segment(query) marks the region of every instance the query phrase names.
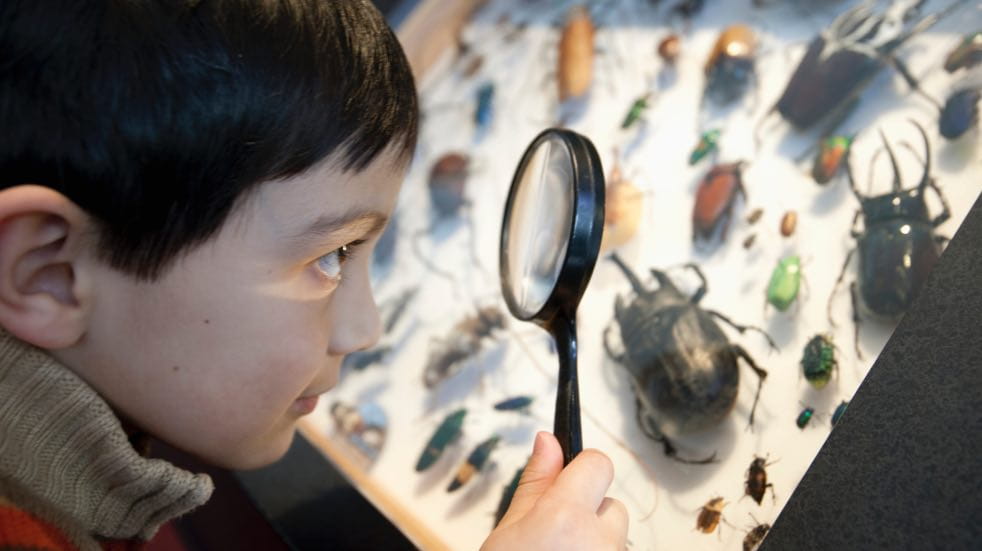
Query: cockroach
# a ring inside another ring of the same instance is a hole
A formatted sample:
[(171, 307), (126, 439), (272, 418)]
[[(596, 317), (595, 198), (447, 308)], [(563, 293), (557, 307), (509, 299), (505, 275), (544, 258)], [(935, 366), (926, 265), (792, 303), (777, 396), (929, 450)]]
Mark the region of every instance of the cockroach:
[[(898, 48), (915, 35), (926, 30), (966, 2), (966, 0), (956, 0), (941, 11), (918, 18), (919, 9), (924, 2), (920, 0), (895, 0), (881, 13), (876, 13), (876, 2), (862, 2), (837, 17), (830, 27), (813, 39), (778, 101), (761, 120), (762, 124), (775, 110), (797, 130), (807, 130), (820, 121), (829, 121), (822, 135), (829, 135), (858, 102), (862, 93), (884, 67), (891, 65), (896, 68), (911, 89), (936, 105), (936, 101), (925, 94), (906, 66), (895, 54)], [(761, 125), (758, 123), (757, 142)]]
[[(861, 310), (868, 315), (895, 323), (911, 306), (940, 256), (946, 238), (936, 233), (936, 228), (950, 218), (950, 211), (947, 201), (931, 174), (931, 155), (930, 142), (922, 126), (911, 119), (924, 143), (923, 175), (916, 187), (904, 189), (895, 155), (886, 137), (881, 130), (880, 135), (891, 162), (893, 170), (893, 183), (891, 192), (874, 196), (864, 196), (857, 189), (849, 158), (846, 165), (850, 187), (860, 204), (860, 208), (853, 219), (852, 237), (856, 240), (856, 246), (848, 252), (828, 301), (828, 315), (830, 324), (836, 326), (831, 314), (832, 301), (853, 255), (858, 249), (858, 290), (856, 280), (849, 286), (853, 309), (854, 339), (857, 356), (863, 357), (858, 345), (858, 336)], [(926, 200), (926, 194), (928, 186), (935, 191), (943, 209), (940, 214), (931, 218)], [(861, 217), (863, 221), (863, 232), (854, 228)]]
[(719, 164), (712, 167), (700, 184), (697, 192), (692, 214), (693, 232), (693, 242), (709, 240), (717, 230), (721, 228), (721, 239), (725, 240), (726, 235), (735, 202), (738, 195), (742, 196), (746, 201), (746, 193), (742, 181), (741, 170), (744, 162), (737, 162), (726, 164)]
[(944, 62), (944, 68), (947, 72), (952, 73), (964, 68), (970, 68), (982, 63), (982, 29), (966, 35), (958, 46), (949, 53)]
[(330, 414), (338, 431), (362, 454), (369, 460), (374, 460), (377, 456), (384, 444), (387, 431), (387, 419), (383, 410), (378, 406), (372, 403), (364, 403), (355, 407), (340, 401), (333, 403), (330, 409)]
[(640, 119), (644, 112), (649, 106), (650, 93), (646, 93), (635, 100), (629, 109), (621, 125), (621, 129), (627, 129), (636, 123)]
[(743, 551), (755, 551), (759, 546), (763, 540), (770, 528), (770, 525), (766, 523), (760, 523), (755, 526), (748, 532), (743, 541)]
[(796, 212), (792, 210), (793, 211), (787, 211), (782, 217), (779, 228), (782, 236), (789, 237), (794, 233), (797, 223), (797, 216)]
[(495, 435), (478, 445), (469, 455), (464, 464), (460, 467), (455, 476), (447, 488), (447, 492), (452, 492), (458, 489), (469, 481), (477, 473), (481, 471), (486, 464), (491, 454), (498, 444), (500, 440), (499, 436)]
[(771, 464), (766, 462), (766, 459), (755, 456), (748, 469), (745, 482), (745, 496), (749, 496), (760, 505), (766, 490), (769, 488), (775, 500), (774, 492), (772, 483), (767, 482), (767, 474), (765, 468)]
[(828, 183), (839, 172), (850, 149), (855, 136), (835, 135), (821, 139), (819, 150), (815, 158), (811, 174), (815, 182), (821, 185)]
[(462, 425), (467, 413), (467, 409), (458, 409), (450, 414), (443, 420), (429, 440), (424, 448), (416, 465), (415, 470), (420, 473), (433, 465), (440, 457), (448, 446), (459, 438), (462, 432)]
[(486, 338), (490, 338), (495, 330), (505, 328), (505, 316), (497, 306), (488, 306), (478, 310), (477, 315), (467, 317), (456, 324), (446, 338), (435, 341), (424, 371), (424, 385), (430, 390), (442, 381), (454, 375), (462, 368), (464, 361), (478, 353), (481, 349)]
[(607, 180), (605, 192), (605, 210), (604, 227), (601, 244), (601, 250), (608, 250), (622, 246), (635, 236), (640, 222), (643, 196), (642, 192), (623, 176), (618, 162), (616, 162)]
[(657, 48), (658, 54), (665, 63), (674, 66), (681, 52), (681, 40), (678, 35), (673, 33), (669, 35), (660, 41)]
[(719, 138), (721, 134), (721, 130), (717, 129), (711, 129), (701, 135), (698, 142), (691, 152), (689, 158), (689, 166), (694, 165), (710, 153), (716, 152)]
[(724, 498), (720, 497), (716, 497), (709, 500), (706, 504), (701, 507), (697, 520), (696, 528), (706, 534), (711, 534), (717, 529), (722, 515), (723, 508), (725, 507)]
[(557, 74), (559, 98), (560, 102), (581, 97), (587, 92), (591, 85), (593, 68), (595, 27), (585, 6), (575, 6), (570, 11), (560, 37)]
[(438, 159), (431, 168), (428, 186), (431, 203), (439, 218), (447, 218), (455, 216), (466, 203), (465, 190), (470, 164), (470, 157), (464, 153), (451, 152), (445, 154)]
[(747, 215), (746, 220), (747, 224), (752, 225), (759, 221), (763, 214), (763, 208), (755, 208)]
[(729, 104), (743, 95), (750, 84), (756, 80), (755, 61), (757, 46), (757, 37), (749, 25), (737, 24), (725, 28), (720, 34), (704, 67), (706, 82), (704, 94), (720, 105)]
[(531, 396), (526, 396), (517, 396), (509, 398), (497, 403), (493, 406), (495, 410), (502, 411), (526, 411), (535, 399)]
[(517, 470), (508, 485), (503, 490), (495, 516), (495, 526), (498, 525), (506, 513), (510, 505), (518, 486), (525, 468), (525, 465)]

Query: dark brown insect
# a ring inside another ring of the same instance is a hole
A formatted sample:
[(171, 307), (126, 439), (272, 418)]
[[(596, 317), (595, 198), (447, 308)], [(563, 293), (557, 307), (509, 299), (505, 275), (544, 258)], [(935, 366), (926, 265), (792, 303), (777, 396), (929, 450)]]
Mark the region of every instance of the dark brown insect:
[(746, 218), (746, 222), (751, 225), (752, 225), (759, 221), (763, 214), (763, 208), (755, 208)]
[(480, 351), (486, 338), (490, 338), (495, 330), (505, 328), (505, 316), (497, 306), (488, 306), (480, 309), (475, 316), (465, 318), (456, 324), (445, 339), (440, 339), (435, 341), (424, 371), (424, 385), (429, 389), (436, 387), (440, 382), (454, 375), (462, 368), (465, 361)]
[(431, 202), (439, 218), (446, 218), (455, 216), (466, 201), (464, 193), (468, 175), (470, 159), (466, 154), (453, 152), (442, 155), (432, 166), (428, 185)]
[(746, 200), (746, 192), (742, 183), (741, 170), (743, 162), (715, 165), (704, 178), (697, 191), (692, 215), (693, 231), (693, 242), (700, 240), (709, 240), (718, 228), (721, 228), (721, 239), (725, 240), (734, 204), (738, 195), (742, 195)]
[(755, 66), (755, 58), (757, 47), (757, 37), (751, 28), (742, 24), (735, 24), (724, 29), (720, 34), (705, 65), (706, 85), (705, 94), (718, 104), (725, 105), (739, 98), (756, 79)]
[(749, 531), (743, 541), (743, 551), (752, 551), (756, 550), (766, 535), (770, 528), (770, 525), (766, 523), (762, 523), (757, 525)]
[(674, 65), (680, 55), (681, 45), (679, 35), (672, 33), (662, 40), (661, 40), (658, 46), (657, 51), (660, 57), (667, 63), (671, 65)]
[(722, 511), (725, 505), (723, 497), (716, 497), (709, 500), (701, 509), (697, 519), (697, 524), (696, 528), (706, 534), (710, 534), (716, 530), (722, 515)]
[(747, 477), (745, 483), (745, 495), (749, 495), (760, 505), (767, 487), (771, 489), (772, 497), (774, 497), (773, 483), (767, 483), (767, 475), (765, 467), (769, 465), (766, 461), (766, 459), (755, 456), (747, 471)]
[(752, 247), (754, 243), (756, 238), (756, 234), (754, 233), (755, 234), (750, 234), (743, 242), (743, 248), (748, 250)]
[(787, 211), (782, 217), (780, 225), (780, 232), (785, 237), (789, 237), (795, 232), (797, 221), (797, 215), (795, 211)]

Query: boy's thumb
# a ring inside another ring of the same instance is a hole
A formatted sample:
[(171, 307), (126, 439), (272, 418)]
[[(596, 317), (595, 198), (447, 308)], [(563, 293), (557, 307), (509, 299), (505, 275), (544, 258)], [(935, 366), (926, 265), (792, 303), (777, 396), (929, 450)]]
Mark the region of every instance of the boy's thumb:
[(523, 518), (539, 499), (553, 484), (563, 467), (563, 454), (558, 441), (553, 434), (543, 431), (536, 434), (532, 454), (524, 470), (508, 510), (498, 526), (500, 528), (511, 524)]

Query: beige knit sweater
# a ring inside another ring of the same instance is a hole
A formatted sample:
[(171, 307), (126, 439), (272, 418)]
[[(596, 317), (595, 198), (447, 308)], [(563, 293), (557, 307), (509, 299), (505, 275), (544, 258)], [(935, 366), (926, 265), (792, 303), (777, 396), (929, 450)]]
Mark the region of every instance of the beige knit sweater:
[(96, 538), (149, 540), (163, 523), (201, 505), (210, 497), (213, 487), (208, 475), (190, 473), (162, 460), (142, 457), (132, 446), (118, 419), (105, 401), (73, 372), (39, 349), (30, 346), (0, 330), (0, 497), (56, 525), (81, 548), (98, 548)]

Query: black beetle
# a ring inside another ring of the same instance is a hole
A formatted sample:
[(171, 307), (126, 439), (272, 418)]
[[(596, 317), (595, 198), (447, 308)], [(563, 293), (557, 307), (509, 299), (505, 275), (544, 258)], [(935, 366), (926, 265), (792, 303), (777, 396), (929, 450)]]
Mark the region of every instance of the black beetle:
[[(854, 252), (858, 249), (859, 292), (855, 281), (850, 285), (857, 356), (862, 357), (858, 344), (859, 318), (859, 306), (865, 313), (894, 322), (910, 307), (941, 254), (943, 243), (948, 239), (935, 234), (935, 229), (950, 217), (950, 211), (946, 200), (931, 175), (931, 154), (929, 141), (923, 127), (911, 119), (923, 139), (925, 151), (924, 171), (918, 186), (903, 190), (896, 158), (888, 141), (881, 130), (880, 134), (893, 168), (894, 178), (892, 192), (874, 196), (864, 196), (857, 190), (850, 161), (847, 156), (846, 165), (850, 187), (862, 206), (853, 219), (852, 237), (857, 240), (857, 246), (849, 251), (829, 299), (828, 314), (830, 324), (835, 325), (831, 313), (831, 303)], [(944, 211), (934, 218), (930, 217), (924, 194), (929, 186), (936, 191)], [(861, 215), (863, 220), (863, 232), (856, 231), (855, 226)]]
[(760, 379), (750, 415), (751, 426), (763, 382), (767, 374), (740, 345), (731, 343), (714, 318), (721, 320), (741, 332), (752, 329), (764, 334), (772, 348), (776, 348), (768, 335), (758, 328), (738, 325), (720, 313), (700, 307), (699, 303), (707, 291), (706, 279), (697, 265), (687, 264), (701, 280), (701, 286), (691, 297), (685, 296), (661, 270), (650, 269), (659, 286), (656, 290), (648, 290), (616, 253), (609, 257), (622, 270), (637, 295), (628, 305), (620, 295), (615, 302), (615, 316), (624, 346), (623, 354), (615, 354), (609, 343), (609, 325), (604, 335), (605, 352), (629, 371), (638, 409), (637, 414), (640, 427), (647, 436), (662, 443), (667, 456), (684, 463), (707, 463), (715, 460), (715, 452), (708, 458), (698, 460), (680, 459), (669, 438), (715, 426), (728, 415), (736, 400), (739, 380), (738, 358), (743, 358)]
[(765, 468), (771, 464), (766, 462), (766, 458), (763, 458), (755, 456), (748, 469), (745, 482), (745, 496), (750, 496), (759, 506), (768, 487), (771, 490), (772, 498), (777, 499), (774, 493), (773, 484), (767, 481), (767, 474)]
[(883, 13), (875, 13), (875, 3), (863, 2), (839, 16), (828, 29), (824, 30), (812, 41), (778, 101), (768, 114), (776, 110), (786, 120), (799, 130), (809, 129), (821, 120), (828, 120), (828, 125), (820, 135), (829, 135), (848, 114), (859, 100), (860, 95), (884, 66), (893, 65), (912, 89), (938, 107), (937, 101), (925, 94), (903, 62), (894, 55), (897, 49), (913, 36), (929, 28), (963, 4), (967, 0), (957, 0), (942, 10), (914, 21), (924, 0), (894, 0)]

